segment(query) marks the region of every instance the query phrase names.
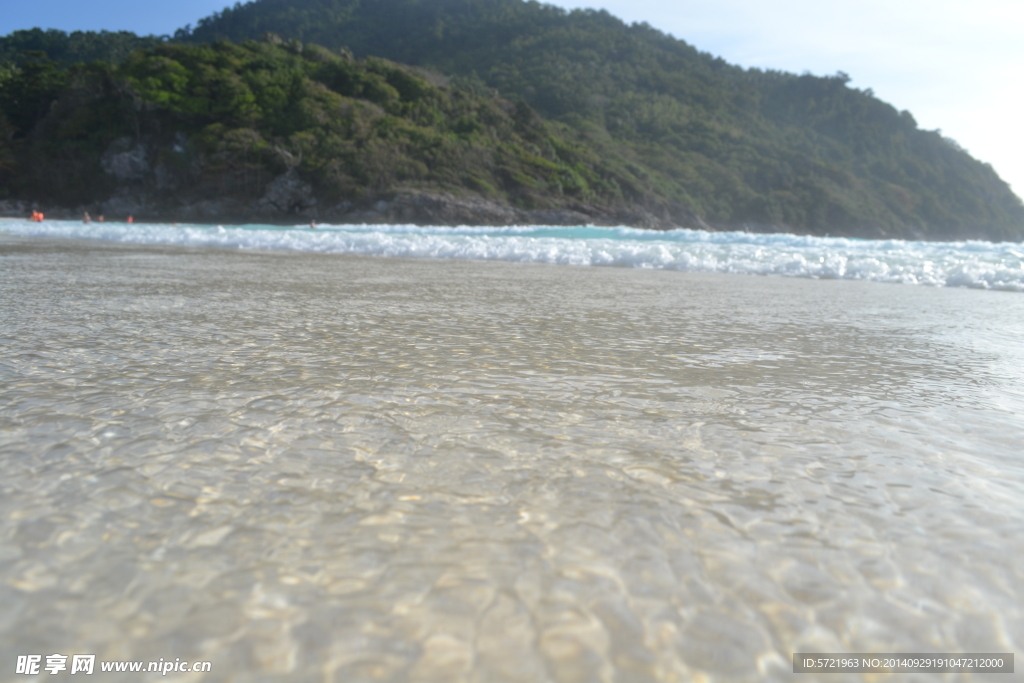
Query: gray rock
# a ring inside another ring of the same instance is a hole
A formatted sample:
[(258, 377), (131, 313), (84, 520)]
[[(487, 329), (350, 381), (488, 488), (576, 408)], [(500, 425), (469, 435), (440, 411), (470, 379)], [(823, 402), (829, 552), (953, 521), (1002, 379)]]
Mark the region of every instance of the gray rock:
[(111, 145), (101, 158), (101, 165), (105, 172), (112, 175), (122, 182), (136, 182), (142, 180), (150, 171), (146, 150), (143, 145), (137, 144), (133, 146), (131, 138), (120, 138)]
[(377, 208), (385, 203), (386, 211), (380, 211), (382, 221), (442, 225), (507, 225), (521, 222), (523, 212), (512, 207), (476, 197), (456, 197), (447, 193), (409, 193), (396, 195), (389, 203), (377, 202)]
[(199, 222), (233, 220), (246, 214), (245, 207), (241, 202), (231, 199), (206, 199), (185, 204), (179, 207), (172, 215), (183, 220)]
[(265, 195), (256, 203), (256, 211), (259, 215), (270, 216), (278, 215), (305, 216), (315, 216), (316, 199), (313, 195), (312, 187), (298, 177), (293, 169), (270, 182), (266, 187)]
[(148, 203), (145, 196), (140, 192), (134, 192), (127, 188), (119, 188), (118, 192), (100, 205), (100, 211), (111, 219), (147, 213)]
[(526, 212), (528, 224), (554, 225), (586, 225), (594, 222), (593, 216), (588, 215), (577, 211), (567, 210), (537, 210)]
[(2, 200), (0, 203), (0, 216), (6, 217), (27, 218), (32, 209), (23, 201)]

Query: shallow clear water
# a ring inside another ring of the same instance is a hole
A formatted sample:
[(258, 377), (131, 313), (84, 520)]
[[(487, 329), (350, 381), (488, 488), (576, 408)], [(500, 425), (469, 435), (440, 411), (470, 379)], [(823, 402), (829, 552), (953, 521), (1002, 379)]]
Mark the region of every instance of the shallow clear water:
[(842, 281), (431, 259), (410, 259), (27, 239), (0, 235), (0, 660), (9, 681), (16, 654), (95, 653), (102, 659), (209, 659), (214, 669), (203, 681), (538, 681), (811, 680), (790, 673), (792, 651), (1015, 651), (1024, 640), (1024, 298), (1015, 293)]

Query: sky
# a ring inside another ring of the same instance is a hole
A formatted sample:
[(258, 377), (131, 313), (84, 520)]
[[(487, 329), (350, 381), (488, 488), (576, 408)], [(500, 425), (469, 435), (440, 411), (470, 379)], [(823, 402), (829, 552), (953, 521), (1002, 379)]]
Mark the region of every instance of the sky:
[[(912, 112), (922, 129), (940, 129), (981, 161), (990, 163), (1019, 196), (1024, 195), (1024, 128), (1021, 115), (1024, 105), (1024, 1), (1013, 0), (772, 0), (557, 0), (560, 7), (599, 7), (629, 22), (643, 21), (699, 48), (741, 66), (823, 75), (844, 71), (852, 77), (851, 87), (871, 88), (880, 99)], [(172, 34), (174, 30), (224, 7), (223, 0), (0, 0), (0, 35), (35, 26), (68, 30), (129, 30), (142, 34)]]

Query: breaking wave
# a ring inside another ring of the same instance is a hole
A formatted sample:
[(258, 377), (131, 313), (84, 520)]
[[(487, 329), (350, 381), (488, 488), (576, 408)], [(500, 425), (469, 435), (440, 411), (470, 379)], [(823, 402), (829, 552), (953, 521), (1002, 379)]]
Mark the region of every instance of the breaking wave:
[(566, 227), (425, 227), (409, 225), (320, 226), (316, 231), (304, 226), (243, 225), (239, 226), (99, 223), (85, 224), (73, 221), (3, 221), (0, 232), (23, 237), (89, 239), (129, 243), (301, 251), (399, 257), (495, 260), (559, 264), (664, 269), (692, 272), (741, 273), (827, 279), (847, 279), (1016, 291), (1024, 291), (1024, 244), (974, 241), (940, 242), (862, 239), (686, 230), (662, 232), (628, 228)]

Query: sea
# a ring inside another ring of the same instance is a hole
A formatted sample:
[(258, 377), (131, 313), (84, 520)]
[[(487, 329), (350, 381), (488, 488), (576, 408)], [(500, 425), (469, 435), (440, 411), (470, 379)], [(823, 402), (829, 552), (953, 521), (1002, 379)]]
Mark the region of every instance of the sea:
[(794, 673), (794, 653), (1014, 654), (1024, 641), (1024, 243), (910, 241), (594, 227), (238, 226), (4, 221), (0, 230), (0, 680), (74, 680), (72, 656), (93, 656), (96, 681), (647, 683), (677, 681), (992, 681), (985, 673)]

